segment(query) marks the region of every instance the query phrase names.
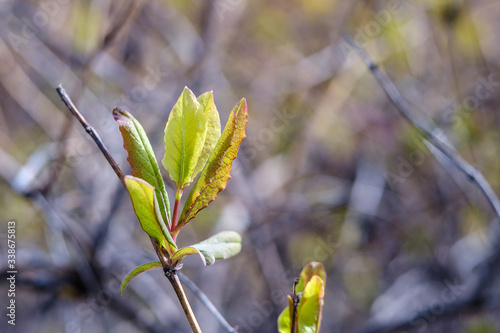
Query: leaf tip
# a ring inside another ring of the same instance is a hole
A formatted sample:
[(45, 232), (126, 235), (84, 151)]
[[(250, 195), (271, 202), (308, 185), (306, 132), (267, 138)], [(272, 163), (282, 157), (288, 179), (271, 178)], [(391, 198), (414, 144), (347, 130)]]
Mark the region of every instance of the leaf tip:
[(240, 108), (241, 111), (242, 109), (244, 113), (248, 114), (247, 107), (247, 103), (246, 98), (242, 98), (238, 104), (238, 105)]
[(126, 111), (119, 109), (121, 108), (115, 107), (112, 112), (114, 119), (117, 121), (121, 120), (122, 117), (128, 117), (130, 114)]
[(125, 279), (124, 279), (121, 284), (120, 289), (120, 295), (123, 299), (124, 297), (125, 290), (128, 284), (126, 282), (125, 284)]

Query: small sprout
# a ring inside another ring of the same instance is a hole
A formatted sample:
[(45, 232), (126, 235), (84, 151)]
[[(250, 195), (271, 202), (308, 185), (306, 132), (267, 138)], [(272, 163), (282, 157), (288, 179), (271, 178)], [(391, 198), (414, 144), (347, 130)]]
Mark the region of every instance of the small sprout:
[(302, 269), (298, 282), (295, 280), (293, 296), (288, 296), (289, 306), (285, 308), (278, 318), (278, 327), (279, 333), (308, 333), (312, 332), (317, 333), (319, 332), (323, 304), (324, 292), (326, 281), (326, 273), (322, 264), (318, 262), (311, 262)]

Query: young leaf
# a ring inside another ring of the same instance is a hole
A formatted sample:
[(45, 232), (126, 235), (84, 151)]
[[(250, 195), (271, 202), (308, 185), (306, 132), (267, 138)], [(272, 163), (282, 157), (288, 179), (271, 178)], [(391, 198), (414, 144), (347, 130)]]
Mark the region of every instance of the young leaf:
[(170, 177), (176, 184), (178, 189), (182, 189), (191, 183), (195, 175), (193, 174), (205, 142), (207, 130), (207, 118), (195, 96), (189, 88), (185, 87), (178, 100), (174, 106), (170, 114), (166, 125), (164, 138), (166, 151), (162, 163), (165, 168), (168, 172)]
[(324, 294), (324, 282), (317, 274), (311, 278), (307, 284), (300, 300), (297, 312), (298, 316), (298, 332), (303, 333), (315, 333), (319, 332)]
[(158, 244), (167, 250), (169, 254), (173, 254), (177, 249), (176, 245), (171, 236), (163, 220), (158, 208), (158, 202), (155, 195), (155, 188), (142, 179), (131, 176), (125, 176), (124, 181), (127, 189), (132, 200), (133, 207), (143, 229), (146, 233), (158, 242)]
[(168, 196), (165, 185), (162, 178), (155, 155), (148, 138), (141, 124), (128, 112), (115, 108), (113, 111), (113, 117), (119, 123), (119, 127), (124, 141), (124, 147), (128, 153), (128, 160), (131, 166), (131, 172), (133, 176), (144, 180), (156, 188), (156, 195), (159, 207), (163, 219), (170, 227), (170, 209)]
[(227, 259), (239, 253), (241, 249), (241, 237), (238, 233), (231, 231), (224, 231), (226, 232), (221, 232), (199, 243), (179, 249), (171, 258), (172, 261), (179, 263), (186, 255), (196, 254), (200, 255), (205, 265), (212, 265), (216, 259)]
[(238, 149), (241, 143), (246, 137), (245, 130), (248, 119), (247, 114), (247, 107), (246, 100), (242, 99), (236, 107), (232, 111), (222, 134), (209, 159), (192, 189), (186, 201), (180, 218), (179, 223), (174, 231), (175, 234), (201, 210), (209, 205), (222, 190), (226, 187), (227, 181), (231, 178), (230, 173), (233, 161), (237, 155)]
[(278, 329), (279, 333), (291, 333), (291, 324), (292, 316), (293, 302), (292, 298), (288, 295), (288, 300), (289, 306), (282, 311), (278, 318)]
[(210, 155), (217, 143), (221, 135), (221, 128), (219, 114), (217, 110), (216, 106), (214, 102), (214, 97), (212, 92), (208, 92), (199, 96), (197, 100), (200, 104), (201, 110), (204, 110), (204, 113), (207, 119), (207, 130), (205, 142), (197, 164), (195, 168), (193, 173), (194, 177), (202, 170), (206, 163)]
[(162, 268), (162, 264), (158, 261), (159, 262), (153, 262), (141, 265), (136, 268), (129, 273), (127, 275), (123, 280), (120, 287), (120, 295), (123, 297), (126, 288), (131, 281), (133, 279), (140, 274), (147, 271), (157, 268)]
[(309, 262), (302, 270), (300, 274), (300, 278), (298, 283), (296, 287), (296, 293), (304, 292), (305, 287), (312, 277), (316, 275), (320, 277), (324, 281), (326, 281), (326, 273), (323, 264), (319, 262)]

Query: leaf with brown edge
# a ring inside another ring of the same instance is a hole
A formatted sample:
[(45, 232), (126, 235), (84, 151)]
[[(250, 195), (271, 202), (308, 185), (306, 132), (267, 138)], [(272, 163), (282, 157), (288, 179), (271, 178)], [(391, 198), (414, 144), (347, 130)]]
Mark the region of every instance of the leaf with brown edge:
[(206, 207), (215, 199), (219, 192), (225, 189), (228, 180), (231, 178), (230, 173), (232, 166), (232, 162), (236, 158), (239, 147), (246, 137), (245, 130), (248, 119), (246, 99), (242, 99), (232, 111), (222, 134), (200, 175), (193, 187), (186, 201), (177, 226), (173, 233), (175, 234), (201, 210)]
[(170, 226), (170, 220), (169, 216), (170, 212), (169, 200), (165, 185), (153, 150), (149, 140), (142, 126), (129, 112), (116, 108), (113, 111), (113, 117), (118, 123), (123, 138), (125, 150), (129, 153), (127, 159), (131, 166), (131, 172), (133, 176), (144, 180), (155, 188), (155, 192), (159, 207), (158, 207), (164, 221)]

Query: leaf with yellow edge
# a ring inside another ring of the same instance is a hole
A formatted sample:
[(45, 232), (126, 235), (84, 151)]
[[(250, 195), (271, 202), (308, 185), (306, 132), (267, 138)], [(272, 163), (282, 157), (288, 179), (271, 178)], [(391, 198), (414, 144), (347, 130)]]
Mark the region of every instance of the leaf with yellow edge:
[(228, 180), (231, 178), (230, 173), (233, 161), (236, 157), (240, 145), (246, 136), (245, 131), (246, 125), (248, 120), (246, 99), (242, 99), (232, 111), (222, 134), (200, 175), (193, 187), (186, 201), (177, 226), (173, 233), (178, 232), (185, 224), (195, 217), (198, 212), (209, 205), (215, 199), (219, 192), (225, 189)]
[(158, 208), (158, 203), (155, 194), (155, 190), (153, 186), (141, 179), (129, 175), (124, 178), (125, 185), (130, 195), (135, 212), (144, 231), (150, 236), (157, 241), (159, 245), (166, 249), (170, 255), (177, 251), (177, 247), (170, 234), (168, 229), (163, 220)]
[(189, 88), (185, 87), (169, 116), (165, 129), (165, 134), (164, 138), (166, 151), (162, 163), (169, 174), (170, 178), (174, 181), (178, 189), (182, 189), (191, 183), (195, 176), (194, 172), (205, 143), (207, 128), (207, 118), (195, 96)]
[(126, 288), (131, 281), (133, 279), (140, 274), (147, 271), (157, 268), (162, 268), (162, 264), (158, 261), (159, 262), (153, 262), (141, 265), (136, 268), (129, 273), (127, 275), (123, 280), (120, 287), (120, 295), (123, 297)]

